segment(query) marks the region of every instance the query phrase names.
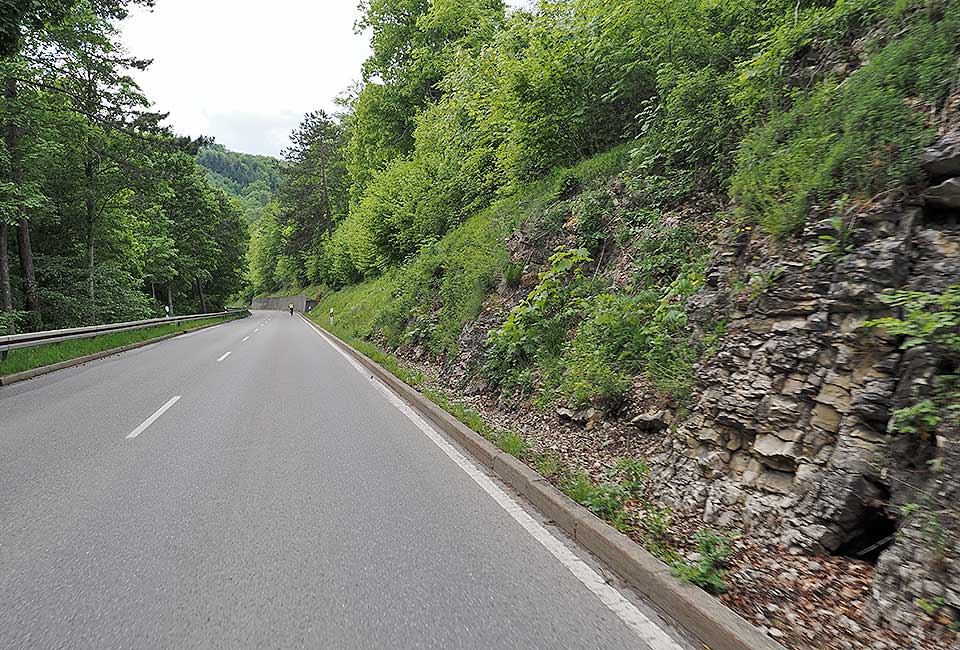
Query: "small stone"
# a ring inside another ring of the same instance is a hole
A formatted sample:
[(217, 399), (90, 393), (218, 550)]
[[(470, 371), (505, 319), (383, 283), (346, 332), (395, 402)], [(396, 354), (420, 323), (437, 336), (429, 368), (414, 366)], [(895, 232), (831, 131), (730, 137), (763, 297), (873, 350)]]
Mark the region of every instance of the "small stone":
[(757, 436), (754, 446), (754, 451), (759, 454), (768, 458), (781, 457), (785, 457), (791, 459), (796, 457), (798, 451), (794, 443), (785, 441), (775, 435), (769, 434), (762, 434)]
[(955, 209), (960, 209), (960, 178), (952, 178), (938, 185), (934, 186), (927, 190), (923, 197), (927, 204), (942, 208)]
[(840, 414), (834, 407), (822, 403), (818, 403), (813, 410), (810, 422), (810, 424), (831, 433), (835, 433), (839, 430), (841, 418)]
[(662, 410), (657, 411), (653, 411), (638, 415), (631, 419), (630, 423), (643, 431), (659, 431), (667, 429), (669, 425), (666, 412)]
[(934, 177), (955, 176), (960, 175), (960, 131), (952, 131), (941, 138), (932, 146), (924, 150), (922, 157), (922, 163), (926, 172)]

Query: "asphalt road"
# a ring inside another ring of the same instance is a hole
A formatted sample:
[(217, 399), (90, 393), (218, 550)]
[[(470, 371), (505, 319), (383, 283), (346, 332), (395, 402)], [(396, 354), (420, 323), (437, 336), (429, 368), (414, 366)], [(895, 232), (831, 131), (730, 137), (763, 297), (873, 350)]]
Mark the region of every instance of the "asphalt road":
[[(0, 648), (171, 648), (318, 648), (635, 649), (674, 650), (688, 645), (656, 640), (656, 634), (676, 636), (630, 594), (612, 602), (557, 556), (386, 396), (302, 319), (278, 312), (257, 312), (252, 317), (0, 389)], [(555, 530), (552, 539), (592, 562)]]

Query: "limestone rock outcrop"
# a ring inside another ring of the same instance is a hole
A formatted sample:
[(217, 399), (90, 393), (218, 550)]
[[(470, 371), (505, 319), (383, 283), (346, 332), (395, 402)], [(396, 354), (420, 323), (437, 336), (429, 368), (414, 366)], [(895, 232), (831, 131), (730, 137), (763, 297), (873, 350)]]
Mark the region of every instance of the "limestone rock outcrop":
[[(756, 534), (775, 535), (794, 552), (842, 554), (878, 563), (873, 602), (875, 614), (904, 629), (918, 614), (917, 600), (942, 603), (960, 618), (960, 561), (956, 539), (960, 526), (952, 514), (939, 517), (935, 536), (921, 517), (905, 514), (914, 503), (929, 497), (939, 504), (960, 505), (960, 433), (948, 423), (924, 441), (890, 431), (891, 412), (909, 405), (930, 391), (938, 376), (960, 371), (939, 349), (923, 346), (902, 351), (895, 340), (882, 338), (863, 323), (897, 313), (880, 299), (885, 291), (899, 288), (936, 293), (960, 282), (960, 131), (953, 131), (925, 152), (923, 162), (933, 186), (923, 194), (886, 196), (845, 216), (847, 246), (822, 256), (821, 234), (836, 235), (836, 222), (811, 220), (794, 246), (775, 249), (763, 237), (747, 231), (722, 247), (707, 272), (707, 288), (690, 299), (686, 309), (694, 328), (703, 331), (723, 319), (728, 331), (715, 355), (698, 366), (699, 387), (691, 414), (677, 429), (673, 449), (655, 460), (655, 466), (678, 490), (668, 499), (674, 507), (702, 511), (706, 523), (741, 527)], [(763, 292), (744, 291), (755, 277), (767, 279)]]

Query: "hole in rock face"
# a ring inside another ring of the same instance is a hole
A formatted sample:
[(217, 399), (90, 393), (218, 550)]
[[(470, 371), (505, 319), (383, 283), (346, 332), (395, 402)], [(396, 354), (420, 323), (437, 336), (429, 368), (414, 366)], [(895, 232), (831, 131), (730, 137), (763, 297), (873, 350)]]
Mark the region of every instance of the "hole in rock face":
[(897, 525), (896, 520), (888, 515), (883, 507), (876, 506), (868, 506), (863, 508), (855, 527), (851, 532), (852, 536), (832, 554), (846, 557), (875, 565), (881, 553), (893, 543)]
[(930, 227), (947, 227), (960, 225), (960, 210), (941, 206), (927, 202), (923, 208), (923, 220), (924, 224)]
[(889, 487), (866, 477), (861, 477), (847, 500), (846, 510), (843, 514), (842, 525), (846, 532), (844, 541), (831, 554), (835, 556), (840, 556), (875, 564), (881, 553), (893, 543), (897, 525), (896, 519), (889, 514), (887, 507), (891, 496)]

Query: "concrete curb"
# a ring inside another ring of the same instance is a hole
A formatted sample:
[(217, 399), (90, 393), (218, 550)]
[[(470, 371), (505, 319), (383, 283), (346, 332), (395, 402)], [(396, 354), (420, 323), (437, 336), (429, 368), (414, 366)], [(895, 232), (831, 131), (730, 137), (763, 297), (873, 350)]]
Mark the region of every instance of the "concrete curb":
[(27, 380), (62, 369), (78, 366), (93, 361), (124, 352), (167, 340), (175, 337), (220, 325), (227, 321), (222, 321), (179, 332), (175, 332), (158, 337), (72, 359), (66, 360), (53, 364), (6, 375), (0, 377), (0, 386), (5, 386)]
[(534, 505), (584, 547), (603, 560), (633, 587), (662, 610), (679, 625), (713, 650), (785, 650), (783, 646), (762, 633), (754, 626), (701, 589), (676, 579), (669, 568), (640, 546), (555, 488), (551, 483), (516, 458), (502, 451), (410, 386), (339, 338), (305, 318), (309, 324), (328, 336), (417, 411), (471, 453), (477, 461), (489, 468)]

